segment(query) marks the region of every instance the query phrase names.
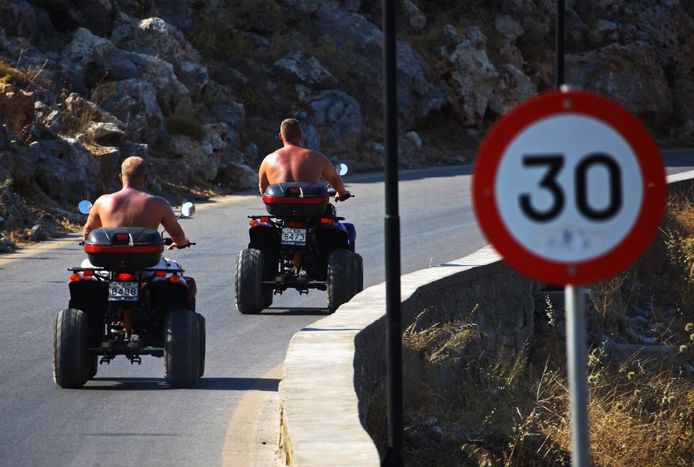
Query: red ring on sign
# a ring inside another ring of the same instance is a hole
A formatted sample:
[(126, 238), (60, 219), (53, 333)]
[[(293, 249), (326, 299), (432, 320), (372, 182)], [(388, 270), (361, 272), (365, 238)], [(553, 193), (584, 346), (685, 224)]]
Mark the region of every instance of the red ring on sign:
[[(586, 92), (558, 92), (554, 91), (529, 99), (511, 110), (492, 127), (483, 141), (474, 165), (472, 184), (473, 203), (478, 222), (484, 235), (511, 267), (532, 278), (545, 283), (583, 285), (605, 279), (622, 271), (634, 262), (651, 243), (663, 218), (667, 193), (665, 173), (659, 149), (648, 131), (640, 121), (622, 106), (602, 96)], [(643, 177), (643, 201), (632, 229), (615, 247), (600, 256), (581, 262), (569, 262), (551, 261), (532, 252), (521, 244), (512, 236), (500, 215), (494, 190), (495, 181), (502, 157), (506, 149), (520, 132), (539, 120), (553, 115), (566, 113), (579, 114), (597, 119), (614, 129), (630, 146), (635, 155)]]

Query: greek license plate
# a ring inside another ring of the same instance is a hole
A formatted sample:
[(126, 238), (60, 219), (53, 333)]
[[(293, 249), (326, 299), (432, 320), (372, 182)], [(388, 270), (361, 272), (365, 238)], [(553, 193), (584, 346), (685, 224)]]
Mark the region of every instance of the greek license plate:
[(307, 231), (306, 229), (288, 228), (282, 228), (281, 243), (284, 245), (306, 245), (306, 235)]
[(137, 301), (139, 298), (139, 286), (138, 282), (111, 282), (109, 285), (108, 301)]

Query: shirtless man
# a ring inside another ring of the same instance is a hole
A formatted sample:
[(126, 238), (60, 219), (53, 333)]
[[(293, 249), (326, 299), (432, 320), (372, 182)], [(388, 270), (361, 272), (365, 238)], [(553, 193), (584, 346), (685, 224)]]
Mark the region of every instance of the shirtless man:
[(161, 223), (174, 241), (167, 249), (184, 248), (190, 245), (170, 205), (164, 198), (144, 193), (144, 186), (147, 180), (146, 163), (142, 158), (137, 156), (130, 156), (123, 161), (119, 177), (123, 186), (121, 190), (111, 194), (106, 194), (99, 197), (91, 208), (83, 230), (83, 241), (87, 239), (88, 235), (92, 230), (103, 227), (142, 227), (157, 230)]
[(322, 153), (299, 146), (301, 138), (301, 129), (299, 123), (296, 119), (290, 118), (282, 121), (280, 128), (279, 138), (284, 146), (265, 157), (259, 168), (259, 188), (261, 195), (265, 193), (266, 188), (271, 184), (289, 182), (297, 182), (320, 183), (321, 176), (330, 183), (337, 193), (335, 197), (336, 201), (345, 200), (351, 196), (350, 192), (346, 190), (341, 178), (331, 163)]

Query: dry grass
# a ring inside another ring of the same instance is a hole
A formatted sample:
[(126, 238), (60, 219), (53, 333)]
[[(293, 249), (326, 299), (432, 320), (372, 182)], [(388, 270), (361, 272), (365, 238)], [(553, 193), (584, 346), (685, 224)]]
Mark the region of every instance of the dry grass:
[[(475, 309), (467, 322), (441, 323), (422, 329), (415, 322), (403, 335), (405, 351), (405, 434), (406, 462), (408, 466), (545, 466), (570, 465), (570, 426), (568, 414), (569, 396), (565, 372), (565, 343), (560, 332), (556, 309), (547, 301), (544, 319), (538, 319), (538, 327), (533, 342), (519, 352), (497, 349), (489, 351), (475, 325)], [(636, 356), (621, 362), (609, 357), (598, 342), (592, 347), (588, 360), (589, 411), (591, 454), (593, 466), (687, 466), (694, 465), (694, 328), (694, 203), (681, 198), (672, 198), (659, 235), (652, 246), (635, 265), (620, 275), (593, 287), (591, 292), (594, 325), (617, 342), (631, 342), (636, 337), (627, 318), (634, 307), (643, 310), (655, 330), (651, 335), (674, 350), (669, 357), (649, 360)]]

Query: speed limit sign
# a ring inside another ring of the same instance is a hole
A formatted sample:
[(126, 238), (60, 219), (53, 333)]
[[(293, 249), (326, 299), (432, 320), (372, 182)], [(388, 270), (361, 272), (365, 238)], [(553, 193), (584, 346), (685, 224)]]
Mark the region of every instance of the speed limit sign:
[(546, 283), (582, 285), (604, 279), (625, 269), (647, 248), (657, 231), (664, 212), (666, 189), (665, 173), (659, 150), (647, 130), (632, 114), (616, 103), (596, 94), (570, 91), (548, 93), (522, 103), (499, 120), (484, 139), (475, 162), (472, 191), (475, 211), (483, 233), (509, 264), (527, 276)]

